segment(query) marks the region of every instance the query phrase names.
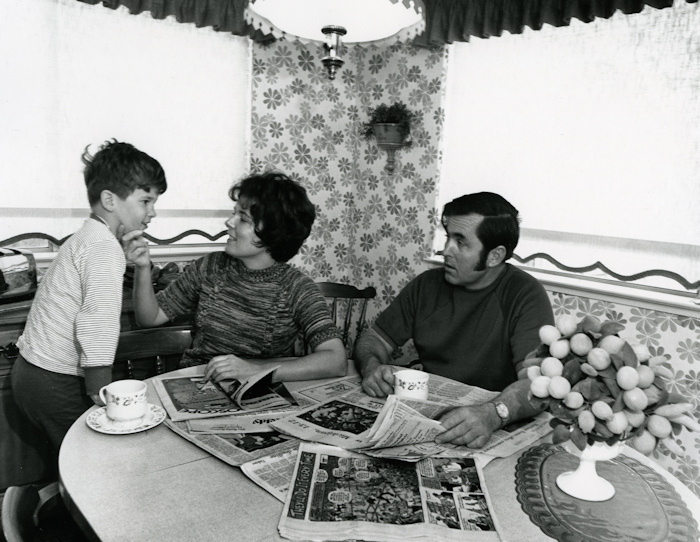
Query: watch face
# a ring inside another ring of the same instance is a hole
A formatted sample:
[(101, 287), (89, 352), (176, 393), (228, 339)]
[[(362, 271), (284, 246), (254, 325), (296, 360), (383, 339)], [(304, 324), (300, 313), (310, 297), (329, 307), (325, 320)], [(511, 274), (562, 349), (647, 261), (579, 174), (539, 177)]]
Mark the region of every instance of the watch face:
[(495, 404), (497, 413), (498, 414), (500, 418), (505, 419), (509, 416), (509, 411), (505, 404), (501, 403), (497, 403)]

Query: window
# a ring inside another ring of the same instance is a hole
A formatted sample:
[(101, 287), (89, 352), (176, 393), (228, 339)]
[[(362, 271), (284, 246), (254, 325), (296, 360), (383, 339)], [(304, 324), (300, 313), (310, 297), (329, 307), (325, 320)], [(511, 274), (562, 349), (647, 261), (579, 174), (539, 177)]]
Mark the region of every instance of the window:
[[(249, 39), (177, 22), (172, 19), (154, 20), (148, 12), (132, 16), (125, 7), (113, 10), (70, 0), (27, 2), (19, 0), (3, 0), (1, 4), (0, 67), (4, 83), (0, 89), (0, 131), (2, 195), (0, 201), (0, 241), (27, 232), (41, 232), (60, 240), (78, 229), (87, 216), (88, 205), (82, 178), (81, 154), (88, 143), (93, 151), (108, 138), (128, 142), (158, 159), (165, 170), (169, 188), (156, 205), (158, 215), (147, 232), (158, 239), (169, 239), (194, 228), (213, 236), (225, 229), (223, 224), (233, 205), (227, 197), (228, 187), (247, 172), (247, 149), (250, 67)], [(183, 238), (181, 243), (199, 243), (208, 239), (197, 236)]]
[[(449, 54), (443, 171), (438, 206), (466, 192), (489, 191), (500, 193), (521, 211), (523, 235), (515, 253), (533, 267), (560, 272), (562, 267), (549, 263), (550, 258), (569, 268), (587, 268), (600, 261), (612, 274), (596, 269), (575, 274), (618, 280), (651, 270), (662, 270), (667, 275), (640, 279), (635, 283), (681, 291), (696, 290), (700, 284), (700, 128), (700, 57), (692, 53), (700, 48), (700, 36), (694, 31), (700, 24), (699, 5), (680, 3), (667, 10), (648, 9), (637, 15), (618, 15), (586, 24), (574, 20), (568, 28), (545, 27), (537, 32), (527, 29), (524, 33), (452, 45)], [(434, 247), (441, 250), (444, 239), (440, 231)], [(527, 259), (535, 253), (546, 253), (546, 258)]]

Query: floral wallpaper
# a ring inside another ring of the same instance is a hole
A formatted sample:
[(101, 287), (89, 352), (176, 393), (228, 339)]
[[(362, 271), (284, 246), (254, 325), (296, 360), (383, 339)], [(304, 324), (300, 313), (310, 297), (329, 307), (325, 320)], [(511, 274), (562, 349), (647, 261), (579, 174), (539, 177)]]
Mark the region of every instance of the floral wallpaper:
[[(372, 284), (379, 292), (372, 304), (368, 314), (370, 321), (390, 302), (408, 281), (429, 267), (425, 260), (430, 255), (433, 233), (440, 220), (435, 204), (441, 157), (440, 152), (444, 112), (442, 107), (447, 49), (427, 50), (408, 45), (347, 47), (344, 55), (345, 63), (333, 81), (329, 81), (320, 60), (324, 53), (319, 46), (280, 41), (270, 45), (253, 47), (252, 132), (251, 170), (279, 169), (303, 183), (317, 208), (317, 218), (311, 236), (293, 262), (316, 280), (349, 283), (361, 288)], [(621, 322), (626, 328), (623, 338), (648, 345), (653, 354), (667, 357), (675, 375), (670, 387), (685, 394), (696, 407), (700, 407), (700, 318), (686, 317), (549, 291), (556, 315), (568, 313), (581, 317), (588, 314)], [(397, 152), (397, 167), (392, 175), (385, 170), (386, 154), (360, 136), (361, 123), (368, 119), (367, 108), (400, 100), (419, 113), (420, 120), (412, 130), (413, 146)], [(700, 434), (684, 431), (674, 437), (687, 454), (679, 458), (661, 446), (653, 455), (656, 459), (700, 496)], [(414, 359), (409, 345), (399, 357)]]
[[(309, 239), (293, 262), (316, 280), (349, 283), (361, 288), (372, 284), (379, 293), (369, 312), (370, 318), (387, 304), (408, 281), (426, 268), (424, 261), (431, 253), (431, 243), (438, 216), (434, 208), (440, 157), (439, 152), (444, 116), (442, 108), (446, 57), (444, 49), (428, 50), (405, 44), (390, 46), (347, 46), (343, 55), (345, 63), (332, 82), (320, 60), (324, 52), (320, 46), (279, 41), (268, 46), (254, 48), (252, 115), (252, 172), (273, 168), (282, 171), (303, 183), (317, 208), (317, 219)], [(360, 135), (361, 126), (369, 117), (368, 109), (382, 103), (402, 101), (420, 116), (412, 131), (413, 146), (398, 151), (396, 170), (390, 175), (385, 169), (387, 154)]]

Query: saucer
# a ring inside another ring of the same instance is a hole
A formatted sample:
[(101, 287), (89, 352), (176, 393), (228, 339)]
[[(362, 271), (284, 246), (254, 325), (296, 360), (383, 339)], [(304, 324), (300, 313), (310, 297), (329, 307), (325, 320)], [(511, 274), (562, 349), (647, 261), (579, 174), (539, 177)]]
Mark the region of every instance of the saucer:
[(99, 408), (88, 414), (86, 421), (87, 425), (92, 429), (99, 432), (109, 434), (132, 434), (150, 429), (160, 424), (166, 418), (166, 412), (162, 407), (149, 403), (147, 412), (140, 424), (134, 427), (124, 428), (108, 418), (106, 414), (106, 407)]

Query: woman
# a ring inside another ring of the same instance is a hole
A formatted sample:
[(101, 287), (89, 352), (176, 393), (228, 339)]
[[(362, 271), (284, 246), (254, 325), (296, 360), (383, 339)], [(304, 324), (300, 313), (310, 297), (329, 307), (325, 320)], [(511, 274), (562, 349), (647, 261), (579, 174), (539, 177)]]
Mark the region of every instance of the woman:
[[(272, 377), (274, 381), (305, 380), (346, 375), (347, 365), (345, 351), (340, 332), (331, 320), (329, 308), (317, 285), (308, 277), (286, 262), (296, 254), (309, 234), (315, 217), (315, 210), (303, 187), (282, 173), (267, 172), (246, 178), (231, 189), (229, 195), (235, 203), (233, 214), (226, 222), (229, 236), (224, 252), (212, 253), (189, 264), (180, 277), (156, 295), (151, 282), (150, 258), (146, 242), (138, 232), (124, 236), (124, 248), (127, 259), (135, 265), (134, 300), (136, 319), (140, 326), (151, 327), (160, 325), (180, 315), (195, 313), (193, 347), (185, 351), (180, 366), (207, 364), (204, 378), (216, 381), (229, 378), (244, 379), (269, 367), (279, 366)], [(294, 344), (301, 332), (310, 346), (311, 354), (291, 359), (277, 359), (294, 356)]]

